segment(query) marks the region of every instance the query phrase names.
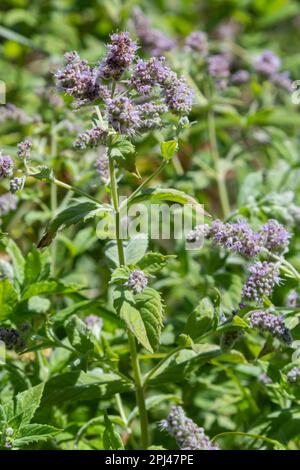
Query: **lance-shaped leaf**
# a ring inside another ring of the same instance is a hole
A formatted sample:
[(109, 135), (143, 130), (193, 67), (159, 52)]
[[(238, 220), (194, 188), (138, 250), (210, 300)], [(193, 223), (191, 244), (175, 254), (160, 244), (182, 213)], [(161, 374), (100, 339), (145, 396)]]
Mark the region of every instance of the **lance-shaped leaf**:
[(49, 245), (51, 243), (57, 232), (57, 231), (70, 226), (84, 221), (93, 213), (99, 209), (99, 211), (104, 208), (101, 205), (93, 202), (83, 202), (70, 207), (69, 207), (58, 214), (55, 218), (51, 220), (43, 236), (38, 245), (38, 248), (42, 248)]
[(21, 427), (19, 430), (15, 439), (13, 439), (13, 448), (20, 448), (28, 445), (29, 444), (44, 441), (57, 434), (60, 430), (52, 426), (43, 424), (28, 424)]
[(105, 449), (108, 450), (124, 450), (124, 446), (122, 440), (120, 436), (115, 429), (114, 425), (113, 424), (109, 419), (106, 413), (104, 416), (105, 424), (105, 428), (103, 436), (103, 444)]
[(10, 316), (14, 309), (18, 301), (18, 295), (12, 284), (10, 280), (5, 278), (0, 281), (0, 320), (3, 320)]

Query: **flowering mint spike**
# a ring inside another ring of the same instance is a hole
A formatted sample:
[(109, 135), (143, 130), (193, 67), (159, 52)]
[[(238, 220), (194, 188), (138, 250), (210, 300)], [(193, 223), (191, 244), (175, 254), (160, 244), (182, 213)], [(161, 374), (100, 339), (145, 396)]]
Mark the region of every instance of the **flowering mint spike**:
[(210, 56), (207, 61), (208, 61), (208, 71), (211, 76), (218, 79), (227, 78), (229, 77), (230, 73), (230, 61), (228, 56), (224, 54), (218, 54), (216, 55)]
[(108, 51), (107, 55), (99, 65), (99, 71), (98, 69), (99, 76), (103, 79), (108, 79), (119, 80), (123, 74), (130, 66), (134, 60), (137, 48), (137, 44), (131, 40), (128, 32), (122, 32), (120, 33), (116, 33), (111, 35), (111, 43), (107, 47)]
[(10, 192), (13, 193), (17, 192), (18, 190), (22, 190), (24, 186), (26, 178), (25, 176), (20, 176), (22, 177), (14, 177), (10, 182)]
[(254, 66), (255, 70), (259, 73), (263, 75), (268, 77), (271, 76), (277, 72), (281, 64), (281, 60), (274, 54), (270, 51), (269, 50), (265, 50), (256, 60)]
[(109, 162), (108, 157), (106, 152), (98, 158), (96, 162), (96, 168), (99, 175), (101, 181), (106, 184), (109, 180)]
[(290, 92), (292, 91), (292, 79), (291, 81), (289, 72), (285, 71), (286, 72), (276, 73), (271, 76), (271, 80), (273, 84), (284, 89)]
[(101, 144), (106, 144), (108, 136), (108, 131), (105, 130), (97, 126), (84, 132), (79, 134), (73, 145), (76, 149), (80, 149), (80, 150), (84, 149), (88, 147), (95, 147)]
[(131, 86), (139, 93), (143, 95), (147, 95), (150, 94), (153, 88), (158, 85), (163, 85), (172, 73), (170, 68), (165, 65), (165, 58), (163, 57), (158, 58), (152, 57), (149, 61), (145, 61), (141, 59), (138, 61), (134, 69), (130, 82)]
[(145, 288), (148, 284), (148, 279), (142, 271), (138, 269), (135, 269), (130, 275), (127, 282), (124, 285), (128, 287), (134, 291), (136, 293), (141, 293)]
[(189, 52), (190, 50), (199, 52), (202, 57), (203, 57), (207, 56), (208, 52), (208, 46), (207, 35), (205, 32), (199, 31), (194, 31), (186, 38), (185, 43), (186, 48)]
[(14, 165), (13, 161), (10, 156), (2, 154), (1, 150), (0, 153), (0, 178), (3, 177), (8, 177), (12, 175), (13, 171)]
[(290, 291), (288, 295), (286, 304), (288, 308), (289, 307), (294, 308), (298, 306), (298, 302), (299, 302), (297, 291), (293, 289), (293, 290)]
[(292, 337), (289, 329), (285, 326), (284, 321), (282, 316), (278, 316), (264, 311), (256, 311), (251, 314), (250, 318), (250, 322), (251, 326), (257, 328), (262, 331), (270, 333), (273, 336), (283, 342), (289, 344), (292, 342)]
[(206, 234), (207, 239), (212, 239), (214, 243), (224, 248), (242, 255), (248, 258), (255, 257), (261, 250), (260, 239), (259, 235), (253, 232), (248, 223), (244, 221), (240, 221), (231, 224), (222, 222), (219, 220), (215, 220), (210, 227)]
[(298, 367), (293, 367), (287, 374), (287, 381), (292, 384), (298, 383), (300, 380), (300, 368)]
[(139, 38), (144, 50), (154, 56), (160, 56), (169, 51), (175, 47), (176, 43), (173, 39), (167, 37), (164, 33), (157, 29), (155, 29), (150, 26), (148, 18), (142, 14), (142, 13), (139, 9), (135, 9), (133, 19), (136, 33)]
[(86, 60), (81, 60), (79, 54), (76, 52), (70, 52), (65, 54), (66, 65), (64, 70), (58, 70), (55, 74), (57, 88), (71, 96), (76, 100), (76, 107), (84, 104), (88, 104), (98, 98), (107, 96), (106, 88), (98, 86), (97, 79), (97, 70), (91, 68)]
[(128, 98), (124, 96), (118, 96), (114, 98), (106, 100), (108, 117), (109, 124), (113, 127), (116, 131), (129, 136), (134, 136), (140, 125), (140, 118), (138, 109), (132, 101)]
[(178, 78), (176, 73), (172, 72), (166, 80), (163, 85), (163, 94), (165, 98), (165, 101), (170, 111), (176, 114), (189, 114), (192, 108), (193, 100), (194, 95), (192, 90), (187, 84), (185, 78), (182, 76)]
[(242, 294), (243, 298), (247, 300), (253, 301), (258, 304), (262, 304), (265, 297), (270, 297), (273, 291), (273, 288), (280, 283), (279, 270), (279, 264), (265, 261), (262, 262), (258, 261), (253, 265), (249, 267), (250, 275), (243, 287)]
[(250, 74), (247, 70), (241, 69), (232, 74), (230, 80), (232, 84), (236, 85), (240, 85), (246, 83), (250, 80)]
[(200, 427), (189, 418), (187, 418), (182, 407), (178, 406), (173, 406), (167, 419), (160, 422), (160, 426), (161, 430), (167, 430), (170, 435), (174, 437), (178, 445), (181, 450), (219, 450), (219, 447), (211, 442), (209, 438), (205, 434), (204, 429)]
[(275, 219), (270, 219), (267, 223), (263, 225), (259, 232), (261, 240), (261, 244), (269, 250), (274, 251), (282, 250), (288, 246), (290, 237), (291, 237), (290, 233), (279, 223)]
[(33, 144), (31, 143), (33, 142), (28, 139), (25, 139), (25, 140), (19, 143), (18, 145), (18, 149), (17, 153), (18, 157), (24, 159), (28, 160), (30, 158), (31, 150)]

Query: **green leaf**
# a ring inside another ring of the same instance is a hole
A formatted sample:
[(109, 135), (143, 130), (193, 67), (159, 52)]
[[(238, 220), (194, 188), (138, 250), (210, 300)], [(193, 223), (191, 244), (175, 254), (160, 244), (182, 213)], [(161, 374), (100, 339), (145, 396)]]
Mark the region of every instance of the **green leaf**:
[(57, 231), (75, 224), (82, 222), (93, 212), (97, 211), (97, 209), (101, 209), (101, 206), (95, 203), (91, 202), (83, 202), (76, 205), (69, 207), (61, 212), (49, 223), (47, 228), (43, 236), (38, 245), (38, 248), (42, 248), (49, 245), (51, 243), (57, 232)]
[(170, 255), (163, 255), (159, 253), (151, 252), (147, 253), (143, 257), (137, 264), (140, 269), (146, 273), (152, 274), (162, 270), (167, 264), (169, 260), (169, 259), (176, 258), (176, 256)]
[(123, 393), (133, 390), (133, 386), (129, 380), (127, 381), (114, 374), (106, 374), (100, 369), (95, 374), (94, 371), (86, 373), (77, 371), (57, 375), (50, 379), (45, 385), (45, 389), (41, 405), (42, 408), (47, 406), (59, 406), (70, 401), (75, 402), (91, 400), (107, 399), (113, 396), (117, 393)]
[(86, 353), (88, 351), (93, 350), (94, 346), (90, 338), (90, 331), (85, 323), (81, 320), (74, 314), (67, 322), (65, 326), (66, 332), (70, 342), (73, 347), (78, 351), (82, 353)]
[(22, 300), (26, 300), (34, 296), (44, 295), (59, 294), (59, 293), (63, 294), (75, 292), (78, 292), (82, 286), (75, 284), (67, 284), (59, 283), (55, 281), (40, 281), (28, 287), (22, 295)]
[(131, 292), (118, 287), (114, 292), (114, 305), (119, 315), (125, 322), (130, 330), (135, 336), (141, 345), (151, 352), (152, 352), (157, 348), (159, 344), (162, 325), (163, 309), (161, 299), (159, 293), (153, 289), (148, 287), (140, 294), (135, 295)]
[(0, 320), (4, 320), (4, 319), (8, 318), (13, 311), (18, 301), (18, 295), (12, 284), (10, 280), (6, 278), (0, 280)]
[[(145, 237), (137, 236), (128, 241), (124, 242), (123, 244), (125, 260), (125, 264), (136, 264), (145, 254), (147, 250), (148, 246), (148, 239)], [(111, 241), (106, 244), (105, 255), (115, 266), (119, 266), (119, 261), (117, 245), (115, 241)]]
[(36, 247), (32, 247), (29, 253), (27, 254), (25, 262), (25, 275), (24, 286), (32, 284), (38, 281), (48, 279), (50, 272), (50, 263), (49, 252), (45, 251), (38, 250)]
[(18, 448), (23, 447), (29, 444), (34, 442), (45, 441), (51, 437), (57, 434), (60, 430), (52, 426), (43, 424), (27, 424), (27, 425), (20, 427), (16, 437), (13, 441), (13, 446)]
[(104, 416), (105, 428), (103, 436), (103, 443), (105, 450), (124, 450), (124, 446), (122, 440), (120, 436), (115, 429), (115, 427), (109, 419), (106, 412)]
[(16, 417), (21, 416), (21, 425), (23, 426), (29, 424), (34, 415), (35, 412), (39, 406), (43, 394), (44, 386), (44, 382), (38, 385), (18, 394), (11, 400), (7, 402), (2, 405), (2, 414), (7, 424)]
[(184, 331), (187, 334), (193, 339), (200, 337), (208, 331), (212, 327), (215, 316), (215, 312), (213, 304), (209, 298), (206, 297), (200, 301), (200, 302), (193, 312), (189, 315)]
[(13, 267), (14, 272), (14, 276), (20, 285), (23, 283), (24, 279), (24, 273), (25, 261), (23, 256), (20, 250), (16, 244), (12, 239), (6, 239), (4, 243), (5, 243), (6, 252), (7, 252), (11, 259)]
[(160, 147), (161, 145), (161, 154), (164, 160), (171, 160), (177, 150), (178, 146), (177, 141), (173, 140), (171, 140), (169, 141), (161, 142)]
[(160, 188), (150, 189), (152, 188), (145, 190), (128, 202), (128, 207), (132, 205), (132, 204), (136, 204), (142, 201), (148, 201), (152, 203), (159, 203), (163, 201), (172, 202), (176, 202), (183, 205), (188, 204), (192, 204), (196, 206), (198, 210), (203, 210), (199, 202), (197, 201), (191, 196), (182, 191), (176, 189), (164, 188)]
[(28, 309), (32, 312), (38, 313), (38, 314), (42, 313), (46, 313), (50, 309), (51, 305), (51, 303), (48, 299), (38, 296), (34, 296), (29, 299), (28, 304)]
[(33, 176), (33, 177), (42, 181), (48, 182), (52, 182), (54, 179), (53, 170), (45, 166), (37, 166), (39, 167), (29, 169), (29, 176)]

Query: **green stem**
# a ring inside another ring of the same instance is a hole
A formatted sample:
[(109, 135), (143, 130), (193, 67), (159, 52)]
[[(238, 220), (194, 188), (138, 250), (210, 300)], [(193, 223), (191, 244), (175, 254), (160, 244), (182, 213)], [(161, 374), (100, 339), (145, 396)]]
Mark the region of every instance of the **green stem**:
[(180, 176), (181, 176), (185, 173), (184, 172), (182, 165), (178, 156), (178, 155), (175, 154), (172, 159), (173, 165), (177, 174)]
[(146, 386), (146, 385), (153, 376), (163, 365), (168, 359), (183, 349), (183, 347), (181, 346), (179, 346), (173, 350), (164, 357), (160, 362), (155, 365), (147, 375), (144, 381), (144, 386)]
[(75, 193), (85, 197), (89, 199), (98, 204), (100, 204), (100, 203), (97, 199), (80, 189), (64, 182), (59, 180), (56, 178), (55, 177), (52, 181), (52, 183), (56, 185), (69, 191), (73, 191)]
[[(136, 396), (137, 404), (139, 411), (141, 431), (141, 442), (143, 450), (148, 448), (148, 421), (142, 377), (138, 357), (135, 337), (129, 329), (127, 330), (128, 336), (128, 341), (135, 384)], [(115, 172), (114, 163), (109, 150), (108, 151), (109, 165), (111, 192), (112, 200), (115, 214), (116, 228), (116, 237), (119, 261), (119, 265), (125, 265), (125, 259), (123, 245), (122, 241), (119, 237), (120, 220), (119, 203), (118, 190)]]
[(146, 187), (149, 182), (159, 174), (160, 174), (163, 169), (167, 166), (168, 162), (169, 161), (163, 160), (165, 161), (162, 161), (158, 168), (147, 178), (141, 184), (120, 206), (119, 209), (121, 210), (122, 207), (127, 204), (131, 201), (142, 191), (144, 187)]
[[(57, 210), (57, 186), (53, 183), (51, 183), (50, 192), (51, 214), (53, 219), (55, 217)], [(54, 125), (52, 125), (51, 138), (51, 162), (54, 167), (55, 163), (57, 154), (57, 137)], [(52, 275), (55, 276), (56, 270), (57, 245), (57, 241), (55, 238), (52, 243), (51, 250), (51, 263)]]
[(224, 178), (224, 173), (222, 168), (220, 164), (220, 159), (217, 142), (216, 133), (214, 114), (213, 110), (208, 111), (208, 127), (212, 158), (213, 158), (216, 173), (216, 177), (218, 188), (219, 197), (222, 208), (223, 214), (225, 218), (229, 216), (230, 212), (230, 207), (228, 195)]

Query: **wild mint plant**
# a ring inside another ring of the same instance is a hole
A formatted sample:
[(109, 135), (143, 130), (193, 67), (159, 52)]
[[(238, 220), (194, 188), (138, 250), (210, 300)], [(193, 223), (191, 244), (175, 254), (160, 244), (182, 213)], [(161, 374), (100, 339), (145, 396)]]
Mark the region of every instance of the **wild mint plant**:
[[(126, 10), (120, 12), (120, 24), (101, 54), (95, 46), (81, 53), (56, 51), (50, 74), (43, 74), (34, 93), (38, 103), (30, 113), (10, 103), (0, 107), (0, 125), (13, 127), (15, 133), (4, 142), (0, 160), (1, 194), (0, 198), (1, 238), (0, 277), (0, 339), (6, 350), (7, 361), (1, 370), (1, 447), (7, 450), (23, 448), (104, 449), (173, 448), (214, 451), (220, 448), (284, 448), (297, 445), (297, 433), (291, 431), (284, 443), (278, 432), (284, 420), (294, 419), (299, 401), (299, 265), (297, 255), (299, 216), (296, 169), (299, 165), (296, 130), (297, 114), (291, 103), (290, 62), (279, 56), (279, 46), (269, 47), (259, 41), (248, 48), (242, 25), (233, 20), (218, 23), (214, 29), (205, 32), (199, 24), (178, 29), (176, 37), (153, 26), (151, 20), (135, 9), (127, 24), (140, 38), (122, 31)], [(125, 208), (138, 204), (173, 203), (183, 206), (205, 204), (205, 223), (193, 224), (186, 240), (152, 240), (150, 235), (122, 237)], [(103, 241), (103, 221), (109, 221), (112, 239)], [(50, 67), (45, 58), (44, 71)], [(30, 417), (26, 411), (31, 400)]]

